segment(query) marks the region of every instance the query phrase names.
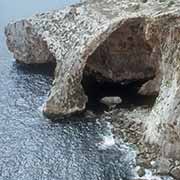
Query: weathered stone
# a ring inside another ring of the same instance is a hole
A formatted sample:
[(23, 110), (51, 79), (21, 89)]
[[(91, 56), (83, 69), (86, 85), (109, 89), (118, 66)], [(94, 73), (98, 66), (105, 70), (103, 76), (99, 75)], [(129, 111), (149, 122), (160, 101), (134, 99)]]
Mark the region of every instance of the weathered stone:
[[(84, 92), (81, 82), (83, 77), (83, 72), (87, 69), (92, 74), (99, 74), (105, 80), (113, 82), (120, 82), (126, 80), (142, 80), (147, 79), (147, 81), (142, 87), (139, 92), (146, 95), (159, 91), (156, 102), (149, 115), (144, 121), (146, 125), (145, 140), (151, 143), (156, 143), (161, 146), (162, 154), (165, 157), (173, 156), (174, 159), (180, 159), (180, 115), (180, 48), (180, 1), (176, 0), (175, 4), (169, 7), (168, 2), (159, 2), (155, 0), (148, 1), (147, 3), (142, 3), (138, 0), (130, 1), (132, 0), (115, 0), (111, 1), (107, 0), (87, 0), (87, 1), (67, 8), (63, 10), (59, 10), (46, 13), (38, 14), (29, 19), (9, 24), (6, 28), (7, 43), (9, 48), (14, 54), (14, 56), (17, 60), (28, 64), (33, 63), (39, 63), (56, 62), (57, 65), (52, 89), (48, 98), (44, 105), (44, 112), (48, 114), (65, 115), (84, 110), (88, 99)], [(167, 151), (168, 149), (168, 153), (162, 153)]]
[(53, 62), (55, 63), (55, 59), (51, 52), (50, 53), (49, 48), (46, 41), (42, 39), (44, 38), (34, 30), (30, 21), (26, 20), (22, 20), (22, 21), (17, 22), (12, 25), (9, 24), (5, 29), (5, 33), (8, 38), (7, 39), (7, 43), (10, 51), (12, 51), (14, 55), (14, 58), (19, 62), (30, 64), (34, 63), (40, 64), (44, 63)]
[(141, 88), (139, 89), (138, 93), (142, 95), (153, 96), (157, 96), (159, 93), (161, 81), (161, 77), (160, 75), (158, 76), (152, 80), (150, 80), (143, 84)]
[(115, 106), (121, 104), (122, 101), (120, 97), (105, 97), (103, 98), (99, 101), (107, 106), (112, 107), (110, 106)]
[(145, 169), (142, 167), (141, 167), (137, 170), (137, 174), (140, 176), (138, 177), (141, 177), (145, 175)]
[(173, 168), (171, 171), (172, 176), (178, 180), (180, 180), (180, 166)]

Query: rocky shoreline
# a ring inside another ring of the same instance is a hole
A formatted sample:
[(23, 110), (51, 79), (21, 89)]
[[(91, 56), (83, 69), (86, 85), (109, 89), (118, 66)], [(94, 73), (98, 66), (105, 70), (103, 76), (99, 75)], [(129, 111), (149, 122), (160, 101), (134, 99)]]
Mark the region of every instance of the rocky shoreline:
[(172, 159), (163, 159), (161, 152), (161, 147), (156, 144), (151, 144), (144, 142), (145, 123), (144, 121), (146, 120), (150, 110), (150, 108), (146, 107), (139, 107), (137, 108), (127, 109), (119, 108), (113, 109), (109, 111), (105, 111), (101, 116), (100, 119), (104, 120), (105, 119), (109, 121), (110, 121), (113, 126), (113, 132), (114, 136), (119, 138), (120, 139), (121, 139), (126, 143), (133, 147), (137, 154), (136, 159), (137, 172), (138, 176), (144, 180), (147, 180), (143, 178), (143, 177), (148, 169), (152, 172), (152, 180), (154, 175), (155, 176), (163, 178), (171, 177), (178, 180), (180, 176), (180, 161), (175, 161)]

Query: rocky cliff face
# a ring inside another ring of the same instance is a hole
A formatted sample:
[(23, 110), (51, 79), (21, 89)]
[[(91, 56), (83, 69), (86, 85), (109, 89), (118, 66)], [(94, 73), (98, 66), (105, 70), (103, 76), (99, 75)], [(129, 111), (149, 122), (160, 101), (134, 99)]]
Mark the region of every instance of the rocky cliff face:
[(61, 11), (58, 10), (46, 13), (38, 14), (28, 19), (8, 24), (5, 31), (7, 38), (7, 43), (9, 50), (13, 52), (16, 59), (20, 62), (29, 64), (36, 63), (41, 63), (56, 62), (56, 66), (55, 77), (50, 94), (44, 105), (44, 111), (46, 114), (61, 115), (65, 115), (84, 110), (88, 99), (81, 84), (83, 73), (98, 74), (105, 80), (116, 82), (120, 82), (124, 80), (134, 80), (147, 79), (148, 81), (140, 88), (139, 93), (144, 95), (159, 94), (155, 104), (145, 122), (146, 131), (145, 132), (146, 142), (162, 144), (162, 155), (167, 158), (180, 159), (180, 68), (180, 1), (168, 1), (161, 2), (154, 0), (144, 3), (138, 0), (132, 0), (121, 1), (115, 0), (111, 1), (105, 0), (90, 0), (67, 8)]

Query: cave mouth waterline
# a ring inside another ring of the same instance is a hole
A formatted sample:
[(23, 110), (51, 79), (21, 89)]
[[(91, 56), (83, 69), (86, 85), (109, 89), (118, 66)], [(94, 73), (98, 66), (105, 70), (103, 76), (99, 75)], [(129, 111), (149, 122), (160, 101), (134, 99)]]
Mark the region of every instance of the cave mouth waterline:
[(106, 97), (117, 96), (121, 98), (122, 99), (122, 103), (121, 104), (116, 107), (118, 108), (122, 108), (130, 110), (132, 110), (138, 107), (151, 109), (155, 103), (156, 99), (158, 95), (142, 95), (138, 93), (139, 89), (143, 86), (142, 85), (148, 81), (147, 79), (122, 81), (121, 82), (105, 81), (99, 81), (93, 76), (88, 76), (84, 74), (83, 77), (82, 83), (84, 90), (84, 91), (88, 98), (88, 101), (86, 105), (86, 109), (91, 110), (96, 113), (103, 113), (104, 111), (109, 109), (108, 107), (100, 102), (101, 98)]

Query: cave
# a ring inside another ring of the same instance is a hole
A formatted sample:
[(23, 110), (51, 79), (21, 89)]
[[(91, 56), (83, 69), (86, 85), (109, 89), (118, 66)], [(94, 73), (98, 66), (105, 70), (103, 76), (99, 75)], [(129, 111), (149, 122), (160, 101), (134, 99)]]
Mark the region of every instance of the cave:
[[(117, 96), (121, 97), (122, 101), (120, 107), (125, 108), (137, 107), (138, 106), (149, 107), (151, 108), (155, 102), (157, 96), (158, 96), (160, 84), (160, 71), (159, 62), (161, 57), (159, 49), (152, 46), (151, 43), (146, 40), (145, 35), (145, 22), (143, 18), (136, 18), (134, 19), (130, 19), (126, 21), (116, 30), (102, 43), (96, 49), (92, 54), (88, 57), (86, 65), (83, 73), (82, 84), (84, 91), (88, 98), (88, 102), (86, 107), (94, 110), (101, 109), (99, 110), (107, 109), (100, 103), (100, 99), (107, 96)], [(147, 85), (148, 84), (144, 91), (142, 87)]]
[(138, 92), (141, 87), (147, 81), (146, 79), (133, 81), (123, 81), (119, 82), (105, 81), (102, 82), (97, 80), (96, 78), (92, 76), (88, 76), (84, 75), (82, 83), (84, 88), (85, 93), (88, 97), (88, 101), (86, 105), (86, 108), (93, 111), (97, 113), (103, 113), (104, 110), (108, 110), (108, 107), (100, 102), (101, 98), (105, 97), (114, 96), (118, 96), (122, 99), (122, 103), (116, 107), (119, 108), (123, 108), (127, 109), (132, 110), (138, 107), (145, 108), (152, 108), (155, 102), (157, 96), (156, 94), (148, 95), (142, 95), (138, 93)]

